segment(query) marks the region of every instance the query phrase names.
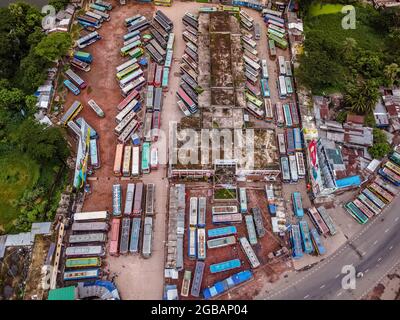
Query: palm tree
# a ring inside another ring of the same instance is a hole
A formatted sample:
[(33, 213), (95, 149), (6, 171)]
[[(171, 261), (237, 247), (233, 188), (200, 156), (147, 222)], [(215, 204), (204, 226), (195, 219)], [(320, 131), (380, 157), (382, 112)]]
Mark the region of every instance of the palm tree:
[(400, 69), (399, 65), (395, 63), (392, 63), (384, 67), (384, 74), (386, 78), (387, 85), (390, 87), (392, 87), (396, 79), (398, 74), (400, 73)]
[(380, 98), (380, 94), (377, 86), (374, 81), (369, 80), (365, 82), (366, 81), (361, 82), (354, 86), (350, 87), (344, 97), (345, 103), (350, 107), (352, 111), (358, 114), (367, 114), (371, 113), (374, 109), (376, 104)]
[(353, 38), (346, 38), (342, 43), (341, 52), (342, 56), (347, 60), (350, 60), (353, 56), (354, 50), (357, 46), (357, 41)]

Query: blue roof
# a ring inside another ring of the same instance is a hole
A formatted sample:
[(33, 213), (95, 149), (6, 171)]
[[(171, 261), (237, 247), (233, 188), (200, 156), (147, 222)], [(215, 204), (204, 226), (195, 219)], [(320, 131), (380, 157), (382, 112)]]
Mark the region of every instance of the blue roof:
[(337, 180), (336, 179), (336, 184), (338, 188), (343, 188), (351, 186), (360, 186), (361, 184), (361, 180), (360, 176), (356, 175), (354, 176), (352, 176)]

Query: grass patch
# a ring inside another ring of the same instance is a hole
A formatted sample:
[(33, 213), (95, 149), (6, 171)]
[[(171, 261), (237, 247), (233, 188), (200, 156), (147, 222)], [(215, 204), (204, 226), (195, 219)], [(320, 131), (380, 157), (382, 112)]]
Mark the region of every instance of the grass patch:
[(339, 4), (327, 4), (318, 3), (311, 5), (309, 9), (309, 13), (311, 16), (315, 16), (327, 14), (332, 14), (341, 12), (343, 5)]
[(217, 199), (236, 199), (237, 197), (236, 193), (236, 189), (219, 189), (215, 190), (214, 198)]
[(33, 187), (39, 179), (39, 175), (40, 169), (38, 164), (27, 156), (19, 153), (11, 153), (0, 157), (0, 228), (6, 232), (13, 228), (13, 222), (17, 217), (19, 213), (19, 209), (13, 206), (14, 201), (18, 200), (23, 195), (24, 191)]

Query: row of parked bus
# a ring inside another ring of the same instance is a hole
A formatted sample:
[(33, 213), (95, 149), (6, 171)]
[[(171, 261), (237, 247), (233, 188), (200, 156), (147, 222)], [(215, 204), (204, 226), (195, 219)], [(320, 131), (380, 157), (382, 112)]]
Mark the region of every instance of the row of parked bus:
[(98, 211), (94, 212), (78, 212), (73, 214), (71, 228), (71, 232), (69, 233), (65, 250), (65, 262), (63, 276), (63, 281), (79, 281), (99, 278), (102, 274), (101, 268), (102, 264), (102, 258), (105, 254), (105, 247), (107, 240), (107, 233), (109, 229), (108, 221), (109, 215), (107, 211)]
[(79, 24), (86, 30), (91, 31), (95, 31), (101, 27), (103, 22), (110, 21), (110, 14), (106, 12), (112, 9), (111, 4), (110, 6), (105, 4), (101, 1), (96, 1), (96, 3), (93, 3), (89, 6), (90, 10), (86, 11), (82, 14), (77, 15), (76, 19)]
[(283, 183), (297, 183), (299, 179), (304, 178), (306, 173), (305, 166), (304, 156), (302, 152), (295, 152), (294, 154), (290, 154), (287, 156), (282, 156), (280, 159), (282, 179)]
[(375, 178), (373, 182), (367, 185), (355, 199), (345, 204), (346, 211), (360, 224), (364, 224), (376, 215), (382, 212), (386, 205), (392, 202), (398, 193), (398, 187), (400, 180), (395, 177), (400, 177), (400, 153), (394, 152), (389, 156), (389, 160), (385, 162), (379, 170), (380, 175)]
[(279, 102), (277, 102), (275, 106), (276, 118), (276, 122), (277, 126), (282, 127), (284, 126), (289, 127), (298, 127), (300, 124), (300, 120), (298, 111), (296, 103), (285, 103), (283, 104)]
[(198, 68), (198, 50), (197, 46), (198, 28), (198, 17), (192, 14), (187, 12), (182, 19), (185, 29), (182, 35), (186, 43), (186, 47), (182, 57), (180, 66), (181, 80), (179, 88), (176, 94), (177, 100), (177, 104), (181, 111), (187, 116), (196, 113), (198, 109), (198, 99), (199, 87), (197, 82)]
[(142, 173), (147, 174), (152, 170), (157, 170), (158, 166), (158, 150), (155, 146), (151, 148), (150, 142), (145, 142), (141, 146), (131, 145), (117, 144), (115, 153), (114, 164), (114, 175), (127, 177), (134, 176), (138, 176)]
[(304, 220), (300, 220), (298, 224), (292, 224), (290, 227), (290, 239), (292, 247), (292, 256), (296, 259), (303, 257), (304, 253), (309, 254), (315, 253), (319, 255), (322, 255), (326, 253), (326, 250), (323, 244), (319, 234), (315, 228), (310, 229), (307, 222)]
[(288, 43), (286, 37), (286, 33), (285, 22), (282, 16), (279, 16), (270, 12), (264, 12), (263, 15), (264, 21), (267, 27), (267, 32), (269, 43), (270, 55), (276, 57), (275, 45), (284, 50), (288, 48)]

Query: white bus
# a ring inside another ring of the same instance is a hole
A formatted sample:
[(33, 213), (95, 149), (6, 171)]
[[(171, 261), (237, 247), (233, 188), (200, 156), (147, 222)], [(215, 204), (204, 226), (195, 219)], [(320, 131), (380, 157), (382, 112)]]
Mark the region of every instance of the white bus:
[(141, 69), (139, 69), (131, 73), (125, 77), (120, 80), (119, 83), (121, 89), (128, 85), (129, 83), (134, 81), (135, 79), (140, 77), (143, 76), (143, 70)]
[(96, 102), (92, 99), (88, 100), (88, 102), (89, 105), (95, 112), (99, 117), (103, 117), (105, 116), (104, 112)]
[(137, 64), (137, 59), (135, 58), (131, 58), (133, 59), (130, 59), (122, 64), (116, 67), (116, 73), (118, 73), (131, 66), (135, 64), (136, 62)]
[(114, 130), (115, 134), (120, 135), (123, 131), (128, 125), (131, 121), (135, 121), (136, 113), (133, 111), (131, 111), (115, 128)]
[(284, 56), (278, 56), (278, 62), (280, 75), (285, 75), (286, 73), (286, 65)]
[(268, 71), (267, 60), (263, 59), (262, 61), (261, 59), (262, 70), (262, 74), (264, 79), (265, 77), (267, 80), (269, 76)]
[(133, 204), (134, 198), (135, 184), (133, 183), (128, 183), (127, 188), (125, 200), (124, 215), (131, 215), (133, 212)]
[(145, 83), (146, 81), (144, 77), (140, 77), (134, 81), (130, 83), (126, 86), (121, 89), (122, 95), (125, 97), (133, 90), (137, 88), (141, 88)]
[(289, 155), (289, 163), (291, 179), (292, 182), (297, 182), (298, 180), (298, 173), (297, 169), (296, 156), (294, 155)]
[(245, 36), (242, 36), (242, 41), (253, 48), (254, 49), (256, 48), (257, 44), (255, 41)]
[(115, 118), (117, 123), (120, 123), (130, 112), (134, 110), (135, 107), (139, 100), (133, 99), (122, 111), (117, 114), (116, 118)]
[(140, 172), (139, 173), (140, 159), (139, 161), (140, 155), (140, 148), (137, 146), (133, 146), (132, 149), (132, 165), (131, 172), (132, 176), (138, 176)]
[(282, 99), (286, 98), (287, 94), (285, 78), (284, 76), (279, 76), (278, 82), (279, 96)]
[(295, 153), (297, 166), (298, 172), (298, 174), (299, 178), (304, 178), (306, 174), (304, 159), (303, 154), (302, 152), (297, 152)]
[(279, 151), (281, 155), (285, 155), (286, 153), (286, 147), (284, 134), (280, 133), (278, 133), (277, 138), (278, 136), (278, 141)]
[(128, 124), (128, 125), (121, 134), (120, 136), (119, 134), (118, 141), (121, 143), (125, 143), (130, 137), (132, 133), (134, 133), (139, 126), (139, 123), (135, 120)]
[(243, 56), (243, 58), (246, 64), (247, 64), (251, 67), (257, 71), (259, 71), (261, 69), (260, 65), (252, 60), (246, 56)]
[(78, 222), (84, 221), (82, 222), (93, 220), (106, 220), (108, 217), (108, 212), (106, 211), (94, 211), (90, 212), (78, 212), (73, 215), (74, 221), (80, 221)]

